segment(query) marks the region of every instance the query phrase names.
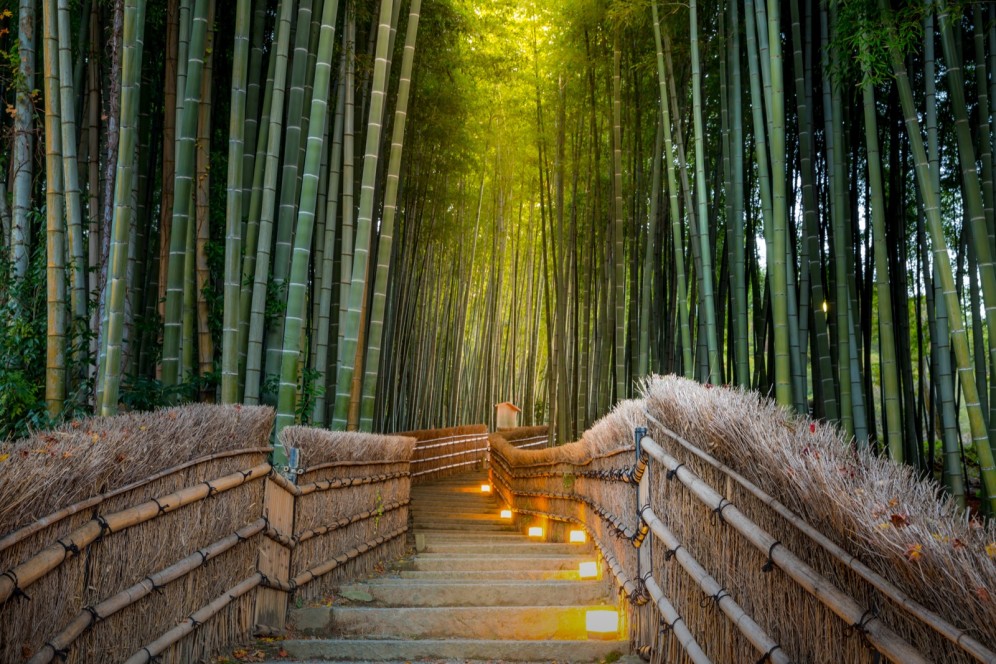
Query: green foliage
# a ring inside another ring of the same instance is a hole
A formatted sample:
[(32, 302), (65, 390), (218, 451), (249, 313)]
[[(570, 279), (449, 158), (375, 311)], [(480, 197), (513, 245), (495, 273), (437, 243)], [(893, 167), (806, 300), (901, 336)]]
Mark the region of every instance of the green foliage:
[(0, 345), (0, 440), (26, 436), (31, 429), (46, 428), (51, 425), (44, 400), (46, 349), (45, 286), (45, 255), (43, 244), (31, 256), (27, 273), (23, 279), (15, 280), (6, 267), (0, 271)]
[(321, 384), (320, 380), (323, 374), (315, 369), (305, 368), (302, 373), (302, 380), (295, 415), (295, 422), (302, 425), (307, 425), (311, 423), (311, 416), (313, 413), (315, 401), (325, 393), (325, 387)]
[(863, 83), (869, 80), (874, 86), (892, 78), (891, 52), (894, 47), (904, 56), (911, 52), (923, 41), (923, 18), (932, 7), (924, 3), (907, 3), (898, 9), (883, 11), (879, 6), (878, 0), (838, 0), (835, 4), (837, 15), (836, 28), (832, 46), (847, 56), (839, 58), (837, 69), (831, 66), (830, 74), (835, 82), (856, 79)]

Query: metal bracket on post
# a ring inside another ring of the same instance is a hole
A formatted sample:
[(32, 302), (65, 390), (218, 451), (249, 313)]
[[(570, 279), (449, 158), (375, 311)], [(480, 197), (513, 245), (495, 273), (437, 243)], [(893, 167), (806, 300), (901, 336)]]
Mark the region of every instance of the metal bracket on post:
[(301, 456), (299, 448), (291, 447), (286, 447), (285, 450), (287, 457), (287, 464), (280, 468), (281, 473), (291, 482), (296, 484), (298, 475), (303, 474), (304, 470), (301, 466)]

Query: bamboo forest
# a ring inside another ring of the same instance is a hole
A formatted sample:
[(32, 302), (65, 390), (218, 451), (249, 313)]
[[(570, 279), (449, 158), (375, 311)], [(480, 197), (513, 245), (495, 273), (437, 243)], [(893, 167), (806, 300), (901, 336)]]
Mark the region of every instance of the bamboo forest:
[(5, 0), (0, 3), (0, 165), (0, 240), (6, 260), (0, 274), (0, 440), (80, 418), (192, 401), (274, 406), (277, 430), (296, 422), (337, 430), (398, 431), (494, 420), (494, 404), (508, 400), (522, 408), (522, 424), (549, 424), (552, 438), (570, 442), (653, 374), (676, 374), (705, 383), (758, 391), (785, 407), (838, 425), (854, 442), (936, 481), (959, 505), (989, 513), (996, 505), (996, 3), (902, 0), (251, 0)]

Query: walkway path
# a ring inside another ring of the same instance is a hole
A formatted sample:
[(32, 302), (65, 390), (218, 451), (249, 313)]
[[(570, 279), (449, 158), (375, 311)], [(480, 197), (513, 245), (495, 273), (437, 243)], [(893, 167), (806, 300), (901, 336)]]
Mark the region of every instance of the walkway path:
[(455, 476), (412, 488), (412, 511), (416, 536), (425, 543), (407, 570), (344, 587), (339, 594), (362, 599), (340, 606), (292, 610), (291, 621), (298, 630), (316, 637), (282, 644), (292, 657), (319, 660), (364, 661), (410, 661), (418, 659), (589, 662), (628, 651), (623, 640), (586, 640), (585, 611), (611, 604), (609, 581), (579, 580), (579, 562), (596, 559), (591, 545), (546, 543), (528, 539), (501, 517), (496, 499), (480, 491), (487, 478), (482, 472)]

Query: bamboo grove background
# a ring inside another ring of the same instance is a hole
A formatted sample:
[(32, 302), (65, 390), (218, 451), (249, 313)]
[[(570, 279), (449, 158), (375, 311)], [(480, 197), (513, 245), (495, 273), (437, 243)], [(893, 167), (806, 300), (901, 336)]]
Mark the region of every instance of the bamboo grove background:
[(559, 440), (571, 440), (650, 372), (666, 372), (759, 390), (786, 406), (839, 424), (848, 436), (938, 479), (960, 505), (980, 494), (985, 509), (995, 502), (996, 294), (992, 101), (996, 93), (996, 7), (991, 3), (749, 1), (675, 4), (641, 0), (473, 3), (466, 0), (291, 0), (220, 3), (213, 0), (10, 0), (0, 3), (3, 127), (0, 230), (9, 265), (1, 277), (0, 394), (4, 437), (84, 412), (110, 413), (188, 400), (274, 404), (278, 429), (297, 421), (335, 428), (404, 430), (489, 420), (494, 402), (509, 399), (524, 406), (524, 424), (550, 423)]

